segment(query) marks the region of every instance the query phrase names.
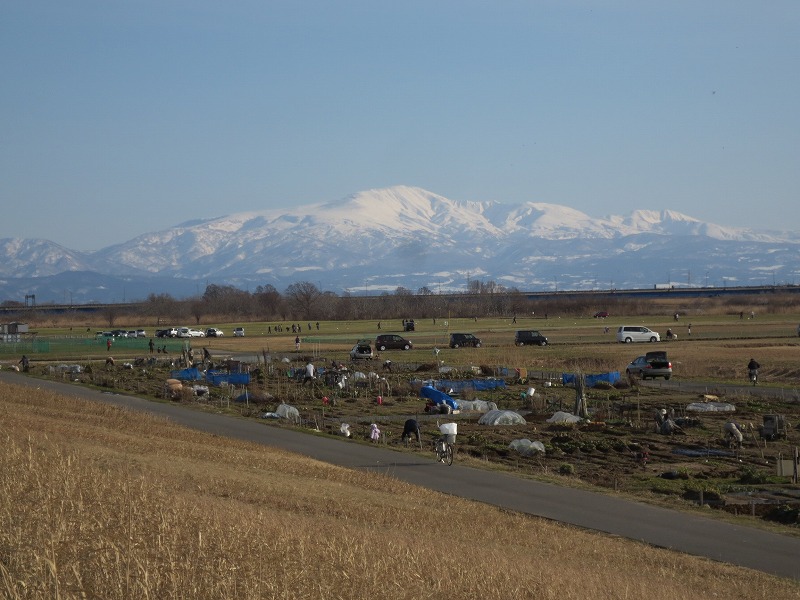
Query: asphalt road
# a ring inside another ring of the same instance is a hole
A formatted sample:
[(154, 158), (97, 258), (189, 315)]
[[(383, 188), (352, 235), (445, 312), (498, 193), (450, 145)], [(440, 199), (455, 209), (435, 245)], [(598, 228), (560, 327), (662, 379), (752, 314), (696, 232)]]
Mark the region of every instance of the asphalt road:
[(344, 467), (377, 472), (445, 493), (585, 528), (644, 542), (652, 545), (750, 568), (796, 580), (800, 579), (800, 539), (743, 526), (735, 525), (696, 515), (652, 506), (601, 494), (516, 478), (510, 475), (465, 467), (456, 463), (451, 467), (437, 463), (432, 458), (394, 451), (384, 447), (361, 444), (271, 426), (266, 422), (204, 413), (180, 406), (82, 388), (73, 384), (33, 379), (13, 372), (0, 372), (2, 380), (112, 404), (164, 416), (181, 425), (218, 435), (241, 439), (280, 448)]

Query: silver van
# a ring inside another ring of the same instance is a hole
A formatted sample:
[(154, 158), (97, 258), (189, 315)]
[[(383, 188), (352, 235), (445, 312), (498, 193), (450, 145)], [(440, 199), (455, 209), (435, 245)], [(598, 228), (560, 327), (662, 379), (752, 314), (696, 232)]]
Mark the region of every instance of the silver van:
[(618, 342), (626, 343), (637, 342), (660, 342), (660, 336), (658, 332), (653, 331), (646, 327), (640, 326), (620, 326), (617, 331), (616, 338)]

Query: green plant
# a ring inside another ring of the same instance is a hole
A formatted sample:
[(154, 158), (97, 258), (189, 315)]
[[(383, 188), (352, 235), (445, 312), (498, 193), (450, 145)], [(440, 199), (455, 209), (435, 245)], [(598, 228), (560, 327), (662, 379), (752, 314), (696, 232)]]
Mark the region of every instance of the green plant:
[(562, 463), (558, 469), (558, 473), (562, 475), (569, 476), (574, 475), (575, 471), (575, 467), (571, 464), (567, 463)]
[(739, 480), (742, 483), (752, 485), (760, 485), (768, 482), (768, 474), (749, 466), (742, 469), (740, 473)]

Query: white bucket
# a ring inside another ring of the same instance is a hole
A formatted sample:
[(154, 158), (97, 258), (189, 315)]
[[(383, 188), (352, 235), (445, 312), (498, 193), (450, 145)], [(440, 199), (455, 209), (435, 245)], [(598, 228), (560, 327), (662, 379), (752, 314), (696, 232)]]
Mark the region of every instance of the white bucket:
[(535, 388), (532, 387), (528, 389), (527, 394), (530, 398), (531, 397), (533, 396), (535, 392)]
[(447, 423), (441, 424), (439, 428), (441, 433), (447, 435), (453, 435), (457, 434), (457, 423), (451, 422), (453, 423)]

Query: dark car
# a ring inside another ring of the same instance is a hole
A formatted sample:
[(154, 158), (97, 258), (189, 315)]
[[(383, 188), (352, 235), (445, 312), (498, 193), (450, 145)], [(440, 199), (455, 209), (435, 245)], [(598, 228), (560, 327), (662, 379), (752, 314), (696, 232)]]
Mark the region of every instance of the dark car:
[(609, 313), (606, 311), (599, 311), (594, 314), (594, 318), (605, 318), (609, 317)]
[(532, 345), (545, 346), (549, 343), (547, 337), (535, 330), (520, 330), (515, 333), (515, 343), (517, 346)]
[(663, 377), (665, 380), (669, 380), (672, 374), (672, 366), (665, 351), (654, 351), (638, 357), (631, 362), (626, 368), (626, 374), (629, 376), (638, 376), (645, 380), (649, 378)]
[(454, 333), (450, 335), (450, 342), (449, 344), (450, 348), (469, 347), (473, 347), (477, 348), (481, 347), (481, 340), (472, 334), (470, 333)]
[(384, 334), (382, 335), (378, 335), (375, 341), (375, 347), (380, 351), (384, 351), (390, 349), (396, 349), (409, 350), (413, 348), (412, 343), (401, 336), (394, 334)]

